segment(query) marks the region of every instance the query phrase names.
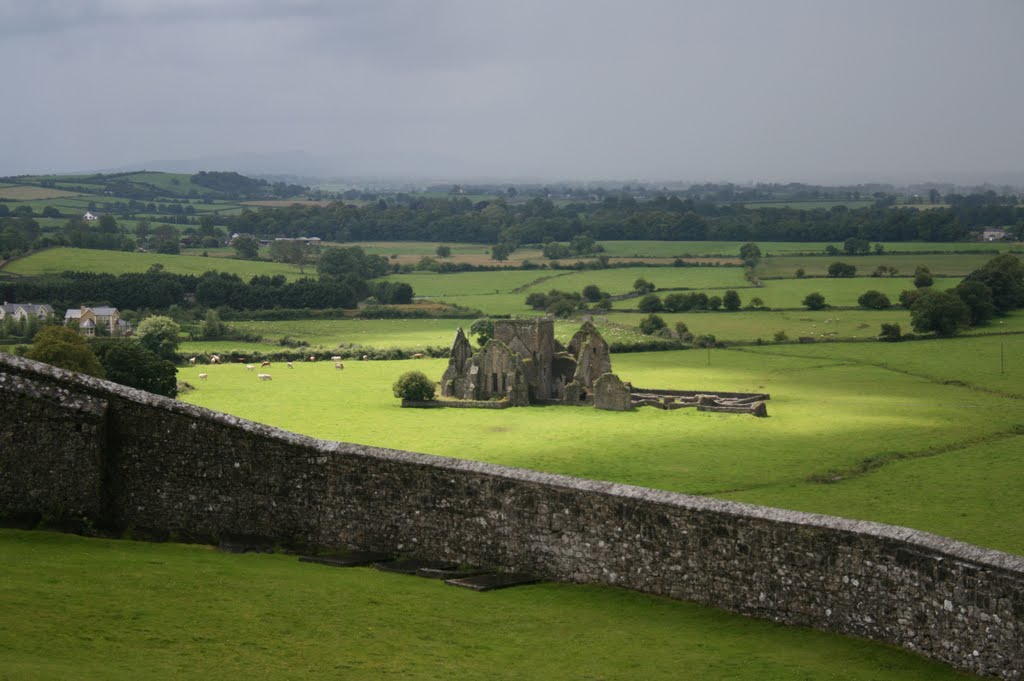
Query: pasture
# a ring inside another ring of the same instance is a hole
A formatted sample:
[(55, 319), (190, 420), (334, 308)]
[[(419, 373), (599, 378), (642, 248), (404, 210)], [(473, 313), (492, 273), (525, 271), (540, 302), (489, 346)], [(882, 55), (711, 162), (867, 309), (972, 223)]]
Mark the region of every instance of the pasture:
[(194, 256), (67, 248), (52, 248), (10, 261), (1, 270), (6, 274), (33, 276), (57, 273), (70, 270), (118, 274), (130, 272), (144, 272), (156, 264), (162, 265), (168, 273), (197, 275), (212, 270), (236, 274), (245, 280), (257, 275), (275, 276), (282, 275), (289, 279), (301, 278), (298, 267), (289, 264), (260, 261)]
[[(770, 392), (769, 419), (685, 410), (668, 412), (646, 407), (626, 414), (571, 407), (531, 407), (501, 411), (402, 409), (389, 388), (401, 373), (416, 368), (439, 380), (447, 361), (426, 359), (385, 362), (346, 362), (342, 372), (329, 363), (296, 363), (293, 370), (275, 362), (272, 383), (261, 383), (240, 365), (187, 367), (178, 376), (197, 388), (179, 397), (185, 401), (320, 438), (377, 445), (685, 492), (774, 504), (779, 506), (907, 525), (1024, 555), (1024, 489), (1005, 476), (1008, 468), (1019, 464), (1019, 439), (1024, 421), (1024, 401), (1007, 388), (1024, 380), (1024, 361), (1006, 363), (1004, 374), (992, 374), (992, 359), (1006, 336), (913, 343), (766, 347), (741, 350), (700, 350), (614, 355), (613, 368), (623, 379), (641, 387)], [(885, 494), (890, 461), (902, 462), (915, 485), (896, 495)], [(984, 454), (969, 476), (960, 476), (958, 461), (977, 454)], [(994, 463), (986, 463), (987, 445), (1007, 447)], [(946, 490), (959, 484), (955, 513), (947, 505)], [(1004, 352), (1020, 358), (1023, 341)], [(962, 363), (954, 378), (942, 372)], [(999, 504), (991, 503), (993, 490), (999, 490)], [(208, 381), (197, 381), (198, 372), (208, 372)], [(842, 477), (831, 485), (815, 481)]]
[(781, 256), (764, 258), (757, 267), (756, 272), (761, 278), (786, 278), (795, 277), (795, 272), (799, 269), (803, 269), (808, 277), (825, 277), (828, 273), (828, 267), (836, 261), (854, 265), (857, 269), (857, 278), (876, 278), (869, 276), (880, 266), (895, 268), (900, 276), (912, 277), (917, 266), (926, 266), (935, 276), (954, 276), (961, 277), (980, 267), (996, 255), (990, 252), (985, 253), (953, 254), (949, 253), (929, 254), (906, 254), (851, 256), (841, 255), (833, 256), (819, 255)]
[[(737, 291), (744, 306), (757, 296), (769, 308), (796, 309), (803, 307), (803, 300), (809, 293), (818, 292), (824, 296), (828, 305), (838, 307), (856, 307), (860, 296), (870, 290), (876, 290), (886, 294), (894, 305), (898, 305), (899, 295), (902, 291), (915, 288), (912, 278), (865, 278), (861, 277), (847, 278), (821, 278), (763, 280), (761, 287), (753, 287), (746, 282), (732, 288)], [(933, 290), (945, 290), (958, 285), (960, 278), (935, 278)], [(640, 297), (616, 302), (615, 308), (635, 309), (639, 305)], [(710, 295), (723, 296), (725, 288), (712, 287), (702, 291)], [(657, 291), (663, 301), (671, 292)]]
[(605, 587), (542, 584), (482, 594), (447, 586), (437, 581), (386, 573), (367, 568), (342, 569), (299, 563), (294, 556), (257, 554), (231, 555), (203, 546), (91, 539), (53, 533), (0, 530), (0, 678), (24, 681), (64, 678), (109, 679), (165, 678), (270, 679), (499, 679), (678, 679), (683, 668), (689, 677), (717, 681), (781, 681), (796, 678), (842, 678), (849, 681), (952, 681), (965, 676), (893, 647), (732, 615), (706, 607)]
[(66, 191), (58, 189), (24, 185), (4, 185), (0, 187), (0, 199), (13, 202), (26, 202), (58, 198), (77, 196), (77, 192), (70, 191)]

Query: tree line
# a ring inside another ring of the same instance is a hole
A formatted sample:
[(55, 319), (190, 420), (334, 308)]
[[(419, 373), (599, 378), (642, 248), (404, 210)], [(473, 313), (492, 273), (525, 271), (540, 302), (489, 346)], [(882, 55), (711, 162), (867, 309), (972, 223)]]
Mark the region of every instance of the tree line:
[(464, 197), (437, 199), (401, 195), (362, 205), (337, 202), (326, 206), (295, 206), (243, 211), (240, 215), (223, 217), (229, 231), (265, 236), (315, 236), (331, 241), (393, 240), (484, 243), (512, 247), (550, 242), (569, 242), (578, 237), (603, 240), (842, 241), (846, 240), (951, 242), (969, 240), (982, 226), (1003, 225), (1024, 231), (1024, 207), (1007, 203), (985, 203), (1004, 199), (998, 196), (924, 209), (888, 206), (882, 202), (869, 207), (852, 209), (842, 206), (805, 210), (781, 207), (747, 207), (737, 204), (725, 205), (671, 195), (640, 202), (630, 196), (608, 197), (599, 202), (576, 202), (557, 205), (548, 199), (537, 197), (521, 203), (509, 203), (503, 198), (475, 203)]

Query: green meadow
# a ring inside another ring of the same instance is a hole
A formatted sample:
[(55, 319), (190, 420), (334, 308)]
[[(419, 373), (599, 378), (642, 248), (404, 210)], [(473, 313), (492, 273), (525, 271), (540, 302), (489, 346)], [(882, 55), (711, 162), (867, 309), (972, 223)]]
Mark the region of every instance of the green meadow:
[[(835, 262), (842, 262), (857, 266), (857, 278), (874, 278), (870, 276), (879, 266), (895, 268), (900, 276), (912, 277), (918, 265), (928, 267), (933, 275), (961, 277), (980, 267), (996, 255), (990, 252), (961, 254), (934, 253), (852, 256), (840, 255), (834, 256), (814, 255), (766, 257), (757, 266), (757, 274), (763, 278), (794, 277), (797, 269), (803, 269), (806, 275), (812, 277), (827, 277), (829, 266)], [(926, 244), (932, 246), (937, 244)]]
[(447, 586), (440, 582), (359, 568), (342, 569), (299, 563), (293, 555), (225, 554), (204, 546), (89, 539), (53, 533), (0, 530), (0, 679), (27, 681), (59, 679), (135, 680), (141, 677), (167, 679), (406, 679), (417, 681), (448, 679), (555, 679), (761, 681), (839, 678), (849, 681), (951, 681), (968, 677), (894, 647), (732, 615), (706, 607), (605, 587), (542, 584), (482, 594)]
[[(294, 369), (272, 365), (273, 382), (260, 382), (240, 365), (187, 367), (178, 376), (197, 388), (180, 396), (185, 401), (320, 438), (370, 444), (658, 488), (759, 502), (764, 497), (779, 506), (914, 526), (927, 515), (931, 532), (1024, 554), (1024, 490), (1005, 476), (1007, 466), (1021, 464), (1013, 449), (1024, 429), (1024, 401), (1007, 388), (1024, 380), (1024, 363), (1005, 362), (1000, 374), (993, 373), (1001, 343), (1004, 355), (1020, 357), (1021, 344), (1006, 348), (1008, 336), (911, 343), (756, 347), (736, 350), (698, 350), (614, 355), (613, 366), (621, 377), (639, 387), (769, 392), (769, 419), (685, 410), (668, 412), (647, 407), (623, 414), (571, 407), (533, 407), (501, 411), (401, 409), (389, 385), (406, 370), (419, 369), (438, 380), (447, 362), (427, 359), (385, 362), (347, 362), (341, 372), (328, 363), (296, 363)], [(965, 457), (990, 445), (1006, 446), (1011, 462), (975, 470), (970, 486), (956, 474), (959, 465), (937, 466), (946, 457)], [(853, 487), (886, 480), (890, 461), (912, 466), (915, 484), (899, 495), (863, 492)], [(962, 482), (955, 513), (950, 511), (944, 489)], [(999, 504), (991, 504), (993, 490), (1000, 490)], [(210, 378), (199, 382), (198, 372), (207, 372)]]
[(199, 274), (212, 270), (236, 274), (246, 280), (256, 275), (276, 276), (281, 274), (289, 279), (301, 278), (298, 267), (282, 263), (196, 256), (157, 254), (70, 248), (52, 248), (10, 261), (2, 269), (2, 273), (26, 276), (35, 276), (62, 272), (67, 270), (101, 272), (115, 274), (134, 272), (144, 272), (156, 264), (162, 265), (166, 271), (177, 274)]

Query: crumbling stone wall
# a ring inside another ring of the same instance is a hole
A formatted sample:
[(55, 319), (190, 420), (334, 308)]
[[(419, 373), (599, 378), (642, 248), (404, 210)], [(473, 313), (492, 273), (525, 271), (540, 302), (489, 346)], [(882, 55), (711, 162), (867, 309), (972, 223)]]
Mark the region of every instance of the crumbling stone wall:
[(910, 529), (769, 508), (419, 454), (315, 440), (0, 353), (0, 423), (6, 424), (0, 432), (0, 516), (36, 513), (51, 518), (77, 513), (119, 530), (131, 528), (194, 538), (215, 538), (226, 533), (258, 535), (305, 546), (360, 548), (535, 572), (555, 580), (607, 584), (704, 603), (775, 621), (862, 636), (903, 646), (965, 670), (1008, 679), (1024, 679), (1024, 557), (988, 550)]

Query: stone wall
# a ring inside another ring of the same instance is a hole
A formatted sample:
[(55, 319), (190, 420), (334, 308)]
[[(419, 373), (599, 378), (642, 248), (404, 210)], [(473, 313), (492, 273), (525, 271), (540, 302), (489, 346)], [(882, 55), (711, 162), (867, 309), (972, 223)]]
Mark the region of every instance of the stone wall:
[(0, 353), (0, 516), (35, 514), (50, 518), (85, 516), (98, 525), (194, 538), (214, 538), (227, 533), (272, 537), (283, 543), (327, 548), (350, 547), (535, 572), (552, 579), (586, 583), (602, 583), (709, 604), (774, 621), (863, 636), (910, 648), (965, 670), (1008, 679), (1024, 679), (1024, 557), (992, 551), (910, 529), (762, 507), (452, 459), (307, 438)]

